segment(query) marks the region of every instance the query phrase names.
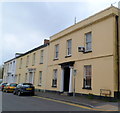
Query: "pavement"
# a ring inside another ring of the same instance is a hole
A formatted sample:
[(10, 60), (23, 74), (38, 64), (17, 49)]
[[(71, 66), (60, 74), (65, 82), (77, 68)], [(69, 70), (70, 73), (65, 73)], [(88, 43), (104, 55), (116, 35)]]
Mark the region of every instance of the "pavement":
[(90, 98), (83, 96), (70, 96), (62, 94), (51, 92), (45, 92), (41, 91), (41, 92), (36, 91), (36, 92), (35, 94), (40, 97), (49, 98), (51, 99), (63, 101), (76, 104), (84, 106), (91, 108), (95, 110), (102, 111), (120, 111), (120, 101), (118, 102), (111, 102), (99, 99)]

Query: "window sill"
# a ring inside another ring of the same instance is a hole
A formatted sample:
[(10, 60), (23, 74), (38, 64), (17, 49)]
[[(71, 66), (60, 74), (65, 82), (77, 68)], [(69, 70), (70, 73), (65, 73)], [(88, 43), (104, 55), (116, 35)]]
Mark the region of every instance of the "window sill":
[(57, 86), (52, 86), (53, 88), (57, 88)]
[(39, 84), (37, 85), (41, 87), (42, 85), (43, 84)]
[(66, 58), (71, 57), (73, 55), (68, 55), (66, 56), (64, 57)]
[(60, 60), (58, 58), (54, 58), (53, 61)]
[(87, 50), (83, 52), (84, 54), (87, 53), (91, 53), (93, 51), (91, 50)]
[(83, 87), (82, 89), (92, 90), (92, 88), (90, 87)]

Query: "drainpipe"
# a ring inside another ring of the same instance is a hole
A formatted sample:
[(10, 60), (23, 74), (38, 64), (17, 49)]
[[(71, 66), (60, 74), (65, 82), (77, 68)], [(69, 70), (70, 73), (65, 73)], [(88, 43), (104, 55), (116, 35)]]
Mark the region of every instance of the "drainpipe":
[(118, 84), (117, 89), (117, 94), (118, 92), (117, 96), (119, 99), (119, 91), (120, 93), (119, 86), (119, 78), (120, 80), (119, 75), (119, 69), (120, 71), (119, 66), (120, 68), (119, 63), (119, 22), (118, 24), (119, 20), (119, 16), (114, 17), (116, 18), (116, 32), (117, 46), (117, 58), (118, 56), (117, 61), (118, 72), (116, 73), (118, 73), (117, 78), (118, 79), (117, 83), (118, 81), (117, 86)]

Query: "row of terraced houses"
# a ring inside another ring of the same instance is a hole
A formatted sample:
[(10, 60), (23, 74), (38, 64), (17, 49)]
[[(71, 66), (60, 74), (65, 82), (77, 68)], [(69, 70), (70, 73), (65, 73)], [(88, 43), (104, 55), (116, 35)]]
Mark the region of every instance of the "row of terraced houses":
[(34, 84), (36, 90), (43, 91), (51, 91), (71, 94), (75, 93), (76, 94), (92, 94), (98, 96), (104, 96), (117, 97), (120, 92), (120, 73), (119, 69), (120, 49), (120, 10), (113, 6), (112, 6), (84, 20), (79, 22), (72, 26), (52, 36), (51, 36), (49, 40), (44, 40), (44, 44), (27, 52), (22, 54), (16, 55), (16, 57), (8, 61), (4, 62), (4, 70), (3, 81), (9, 83), (14, 82), (18, 83), (29, 82)]

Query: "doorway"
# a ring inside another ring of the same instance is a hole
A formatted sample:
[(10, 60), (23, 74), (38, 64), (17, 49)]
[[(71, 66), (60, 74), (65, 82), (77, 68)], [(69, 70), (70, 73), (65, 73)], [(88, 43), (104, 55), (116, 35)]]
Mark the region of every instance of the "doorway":
[(69, 91), (69, 85), (70, 73), (70, 68), (69, 67), (65, 67), (64, 70), (64, 91), (67, 92)]
[(29, 83), (32, 83), (33, 85), (33, 72), (30, 72), (29, 75)]

